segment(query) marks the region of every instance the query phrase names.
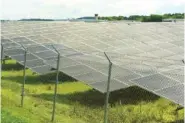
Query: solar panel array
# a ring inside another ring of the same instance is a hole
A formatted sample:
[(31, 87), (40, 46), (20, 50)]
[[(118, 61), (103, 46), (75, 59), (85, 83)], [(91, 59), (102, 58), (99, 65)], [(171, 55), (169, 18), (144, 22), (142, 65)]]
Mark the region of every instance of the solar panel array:
[(167, 98), (179, 104), (184, 105), (184, 63), (182, 62), (184, 54), (183, 47), (184, 49), (183, 40), (184, 42), (183, 22), (173, 23), (121, 23), (123, 22), (115, 23), (95, 23), (73, 22), (7, 22), (2, 24), (2, 43), (4, 47), (4, 54), (12, 57), (21, 63), (23, 63), (23, 56), (24, 50), (19, 46), (23, 45), (28, 48), (27, 66), (37, 73), (44, 74), (55, 71), (57, 60), (57, 54), (50, 45), (54, 45), (61, 54), (60, 72), (61, 71), (77, 79), (82, 81), (103, 93), (106, 92), (106, 85), (108, 73), (108, 62), (105, 58), (103, 52), (107, 52), (108, 55), (113, 63), (111, 84), (110, 89), (112, 91), (131, 86), (136, 85), (150, 91), (154, 92), (154, 93)]

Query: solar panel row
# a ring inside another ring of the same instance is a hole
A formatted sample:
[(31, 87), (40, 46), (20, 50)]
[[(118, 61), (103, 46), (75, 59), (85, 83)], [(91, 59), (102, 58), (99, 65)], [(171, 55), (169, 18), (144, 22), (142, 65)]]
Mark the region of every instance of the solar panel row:
[[(18, 61), (21, 64), (25, 63), (24, 62), (24, 52), (25, 52), (22, 46), (21, 45), (21, 44), (25, 46), (26, 47), (29, 47), (28, 50), (29, 49), (31, 48), (29, 46), (30, 46), (35, 43), (34, 42), (27, 40), (25, 39), (27, 38), (20, 38), (19, 41), (17, 37), (16, 39), (12, 41), (13, 40), (7, 39), (1, 39), (2, 44), (4, 52), (4, 55), (9, 56), (14, 59)], [(36, 72), (40, 74), (44, 74), (48, 73), (53, 72), (51, 67), (45, 63), (42, 59), (34, 54), (29, 50), (29, 53), (27, 55), (27, 62), (26, 66)]]
[[(60, 70), (65, 73), (79, 80), (83, 81), (87, 84), (96, 88), (101, 92), (105, 92), (107, 76), (107, 65), (103, 67), (103, 71), (99, 71), (95, 69), (90, 67), (90, 65), (102, 65), (97, 62), (94, 64), (89, 60), (90, 56), (86, 57), (85, 57), (84, 61), (86, 62), (86, 61), (90, 63), (91, 64), (84, 64), (82, 61), (78, 60), (78, 63), (76, 60), (80, 58), (84, 54), (74, 51), (70, 48), (68, 48), (64, 46), (57, 46), (58, 51), (62, 53), (60, 66)], [(26, 66), (33, 70), (34, 71), (40, 74), (44, 74), (52, 72), (52, 68), (56, 68), (56, 64), (57, 56), (55, 52), (51, 50), (51, 45), (46, 44), (48, 45), (39, 45), (33, 46), (31, 45), (27, 46), (28, 51), (27, 58), (27, 62)], [(24, 56), (24, 50), (19, 48), (20, 49), (10, 49), (14, 47), (13, 46), (8, 48), (10, 48), (9, 50), (5, 49), (5, 55), (11, 56), (12, 58), (17, 60), (18, 61), (22, 64), (23, 64)], [(128, 86), (128, 85), (114, 79), (112, 79), (115, 84), (115, 85), (110, 88), (111, 91), (123, 88)], [(20, 44), (22, 43), (18, 41), (16, 45), (20, 47), (19, 42)], [(25, 38), (20, 36), (20, 40), (24, 39), (25, 41)], [(13, 41), (9, 40), (10, 42), (14, 41), (14, 39), (11, 40)], [(15, 41), (17, 41), (18, 40), (16, 37)], [(3, 41), (5, 39), (2, 39), (2, 43)], [(76, 58), (75, 60), (73, 59)], [(99, 86), (101, 87), (96, 87)]]
[[(37, 71), (41, 70), (42, 71), (48, 70), (46, 66), (56, 68), (56, 53), (52, 51), (51, 44), (54, 44), (61, 54), (60, 72), (61, 71), (79, 80), (83, 81), (87, 84), (100, 91), (105, 93), (108, 69), (108, 64), (103, 53), (105, 50), (114, 64), (112, 71), (111, 91), (117, 90), (123, 88), (133, 85), (137, 85), (182, 105), (184, 104), (182, 94), (184, 86), (184, 69), (182, 61), (184, 52), (183, 49), (183, 23), (132, 23), (129, 25), (126, 23), (72, 23), (52, 22), (29, 22), (31, 23), (23, 22), (15, 22), (13, 23), (3, 23), (2, 28), (3, 36), (14, 41), (10, 43), (6, 40), (2, 41), (7, 49), (12, 46), (16, 46), (17, 44), (23, 44), (30, 47), (27, 48), (31, 54), (28, 54), (30, 58), (29, 59), (40, 66), (38, 59), (34, 59), (32, 55), (36, 56), (46, 65), (42, 65), (43, 68), (35, 67)], [(4, 51), (9, 53), (13, 58), (15, 54), (21, 54), (19, 47), (16, 51), (15, 47), (12, 51), (10, 50)], [(14, 59), (23, 60), (23, 56), (18, 56)], [(169, 92), (170, 91), (174, 91), (174, 95)], [(30, 67), (34, 66), (31, 61)], [(174, 97), (178, 95), (178, 98)]]

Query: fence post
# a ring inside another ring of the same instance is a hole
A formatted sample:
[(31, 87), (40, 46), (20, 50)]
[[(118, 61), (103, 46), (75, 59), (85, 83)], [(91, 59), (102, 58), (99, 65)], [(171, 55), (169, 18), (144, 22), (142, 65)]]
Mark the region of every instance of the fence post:
[(53, 108), (51, 121), (53, 122), (55, 118), (55, 114), (56, 102), (57, 92), (58, 80), (59, 72), (60, 58), (60, 52), (58, 52), (58, 51), (52, 44), (53, 49), (57, 52), (58, 56), (57, 59), (58, 57), (57, 61), (57, 65), (56, 76), (55, 88), (54, 93), (53, 104)]
[(21, 96), (21, 107), (23, 107), (24, 103), (24, 93), (25, 95), (24, 89), (26, 78), (26, 63), (27, 49), (22, 45), (21, 45), (24, 49), (24, 64), (23, 77), (22, 89)]
[(112, 67), (112, 63), (106, 53), (104, 51), (104, 54), (107, 59), (109, 63), (108, 77), (107, 85), (106, 96), (105, 102), (104, 115), (104, 123), (108, 123), (108, 107), (109, 95), (110, 91), (109, 93), (110, 85), (111, 73)]
[(4, 50), (3, 47), (4, 49), (3, 44), (1, 44), (1, 65), (3, 61)]

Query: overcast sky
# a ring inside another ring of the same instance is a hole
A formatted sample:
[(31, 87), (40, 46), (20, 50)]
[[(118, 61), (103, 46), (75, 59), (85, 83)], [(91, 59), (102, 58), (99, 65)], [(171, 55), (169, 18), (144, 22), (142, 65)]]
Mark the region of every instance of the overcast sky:
[(99, 16), (110, 16), (114, 15), (116, 16), (121, 15), (126, 16), (136, 14), (144, 15), (148, 15), (152, 13), (160, 14), (167, 13), (184, 12), (184, 10), (185, 0), (2, 0), (0, 9), (1, 13), (1, 19), (12, 19), (33, 18), (52, 18), (54, 19), (73, 18), (85, 16), (95, 16), (93, 15), (98, 12)]

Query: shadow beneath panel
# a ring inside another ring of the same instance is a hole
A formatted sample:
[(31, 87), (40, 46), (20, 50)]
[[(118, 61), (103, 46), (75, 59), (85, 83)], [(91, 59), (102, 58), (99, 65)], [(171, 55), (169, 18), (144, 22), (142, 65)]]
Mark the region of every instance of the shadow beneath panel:
[(23, 66), (17, 62), (15, 63), (6, 63), (6, 60), (5, 63), (2, 64), (2, 71), (6, 71), (19, 70), (23, 70)]
[[(17, 62), (13, 60), (7, 60), (2, 66), (2, 71), (18, 71), (21, 73), (17, 76), (1, 76), (2, 80), (9, 80), (14, 81), (20, 83), (22, 83), (23, 79), (23, 71), (24, 67), (20, 64)], [(46, 83), (46, 84), (55, 82), (56, 80), (56, 73), (51, 73), (43, 75), (39, 75), (34, 72), (33, 72), (32, 76), (31, 74), (26, 72), (26, 84), (37, 84)], [(72, 82), (76, 81), (75, 79), (61, 72), (59, 74), (59, 81), (66, 82), (66, 81), (68, 82)]]
[[(49, 73), (51, 74), (41, 75), (37, 75), (39, 74), (33, 75), (26, 75), (26, 84), (48, 84), (55, 83), (56, 81), (56, 73)], [(21, 76), (2, 76), (2, 80), (9, 80), (14, 81), (18, 83), (22, 84), (23, 78), (22, 74)], [(60, 73), (59, 76), (59, 81), (66, 82), (75, 82), (76, 80), (71, 77), (66, 75), (62, 73)]]
[[(147, 91), (137, 87), (129, 87), (129, 88), (116, 91), (110, 93), (110, 97), (109, 102), (112, 107), (118, 103), (125, 104), (137, 104), (141, 102), (150, 102), (159, 99), (159, 96), (153, 94)], [(104, 105), (105, 98), (105, 94), (103, 94), (93, 89), (88, 91), (83, 92), (79, 92), (67, 94), (58, 94), (57, 97), (57, 102), (59, 103), (72, 104), (77, 103), (91, 107), (100, 107)], [(53, 94), (42, 94), (38, 95), (33, 95), (34, 97), (41, 98), (48, 101), (52, 101), (53, 99)]]

